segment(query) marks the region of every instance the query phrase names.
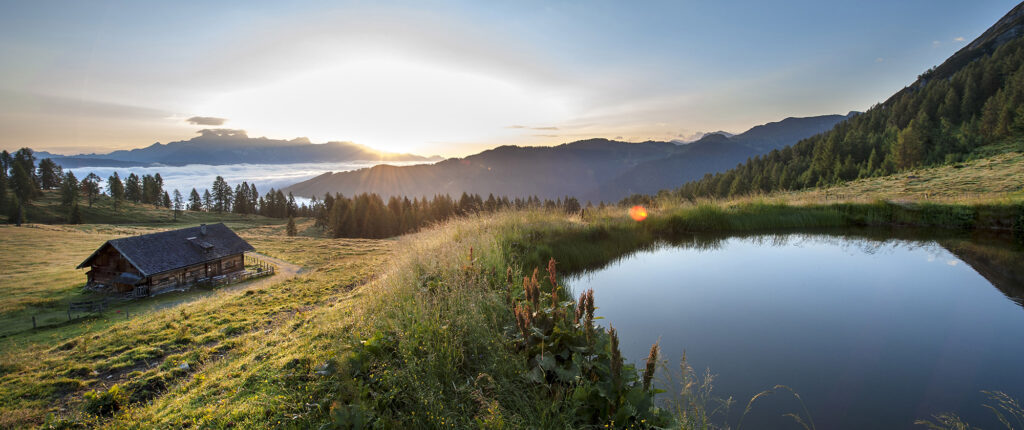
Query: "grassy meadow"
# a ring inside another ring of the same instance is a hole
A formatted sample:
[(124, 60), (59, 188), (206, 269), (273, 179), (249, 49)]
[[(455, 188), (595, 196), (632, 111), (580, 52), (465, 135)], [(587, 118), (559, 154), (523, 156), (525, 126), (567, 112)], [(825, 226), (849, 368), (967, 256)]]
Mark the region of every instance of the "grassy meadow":
[[(0, 428), (100, 426), (114, 428), (400, 428), (644, 427), (711, 428), (714, 423), (705, 386), (696, 380), (671, 408), (655, 405), (645, 363), (623, 363), (617, 349), (618, 336), (586, 315), (601, 304), (569, 296), (559, 280), (562, 273), (585, 269), (662, 240), (697, 232), (734, 233), (860, 226), (919, 227), (961, 230), (984, 229), (1007, 235), (1024, 221), (1021, 191), (1007, 182), (995, 191), (968, 187), (966, 192), (989, 197), (973, 199), (909, 193), (890, 199), (825, 199), (813, 194), (765, 196), (726, 201), (685, 202), (663, 199), (650, 207), (647, 221), (632, 221), (624, 208), (589, 209), (582, 215), (539, 210), (513, 211), (453, 220), (410, 235), (385, 240), (325, 238), (309, 219), (297, 220), (300, 236), (286, 237), (283, 221), (259, 217), (185, 213), (176, 224), (165, 217), (169, 212), (134, 206), (142, 218), (132, 223), (0, 226), (0, 264), (11, 269), (1, 283), (0, 320), (6, 331), (0, 334)], [(24, 324), (33, 313), (58, 311), (79, 297), (85, 274), (73, 268), (104, 240), (223, 219), (261, 253), (303, 267), (295, 276), (178, 297), (133, 302), (104, 315), (33, 329)], [(1024, 164), (1019, 153), (969, 162), (957, 170), (984, 178), (993, 163), (1008, 162), (1013, 170)], [(950, 178), (944, 167), (914, 174), (919, 178)], [(845, 184), (852, 189), (876, 187), (868, 180)], [(986, 251), (963, 246), (964, 252), (990, 259)]]
[(831, 187), (779, 193), (770, 197), (793, 204), (821, 203), (830, 201), (853, 202), (869, 202), (880, 200), (912, 202), (925, 201), (947, 203), (975, 203), (1002, 200), (1024, 200), (1024, 151), (1009, 151), (994, 155), (936, 167), (916, 169), (889, 176), (862, 179)]

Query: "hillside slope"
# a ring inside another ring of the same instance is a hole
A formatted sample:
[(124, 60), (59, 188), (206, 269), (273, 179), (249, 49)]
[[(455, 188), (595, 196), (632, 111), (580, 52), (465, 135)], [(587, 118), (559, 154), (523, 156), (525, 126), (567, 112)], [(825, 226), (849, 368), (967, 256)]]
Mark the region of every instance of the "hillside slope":
[(924, 73), (911, 85), (898, 92), (886, 101), (824, 133), (801, 141), (795, 145), (771, 152), (728, 171), (686, 184), (676, 192), (684, 198), (705, 197), (721, 197), (828, 186), (860, 178), (884, 176), (914, 168), (955, 163), (972, 157), (981, 148), (1007, 142), (1010, 149), (1024, 134), (1024, 7), (1019, 5), (966, 47), (953, 55), (941, 65)]

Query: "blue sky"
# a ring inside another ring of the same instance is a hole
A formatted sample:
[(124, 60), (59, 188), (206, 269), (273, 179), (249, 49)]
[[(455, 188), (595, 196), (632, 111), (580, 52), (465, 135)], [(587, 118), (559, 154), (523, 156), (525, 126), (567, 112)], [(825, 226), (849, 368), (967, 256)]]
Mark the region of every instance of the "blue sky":
[(789, 116), (808, 116), (868, 109), (965, 45), (1016, 5), (1008, 1), (740, 2), (736, 1), (614, 2), (271, 2), (38, 2), (0, 3), (0, 148), (9, 150), (24, 146), (66, 153), (104, 151), (190, 138), (207, 125), (188, 122), (194, 115), (226, 119), (220, 126), (247, 130), (250, 136), (352, 141), (385, 150), (461, 156), (500, 144), (549, 145), (590, 137), (669, 140), (720, 129), (735, 132)]

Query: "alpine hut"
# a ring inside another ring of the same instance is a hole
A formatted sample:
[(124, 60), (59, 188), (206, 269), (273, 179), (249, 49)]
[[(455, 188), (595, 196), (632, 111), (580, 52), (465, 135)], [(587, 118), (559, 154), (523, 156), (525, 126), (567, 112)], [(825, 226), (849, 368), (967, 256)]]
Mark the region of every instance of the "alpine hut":
[(87, 274), (89, 288), (110, 289), (117, 292), (131, 292), (137, 296), (144, 296), (191, 285), (201, 281), (239, 274), (244, 271), (244, 253), (255, 249), (222, 223), (213, 224), (110, 240), (103, 244), (76, 268), (90, 268)]

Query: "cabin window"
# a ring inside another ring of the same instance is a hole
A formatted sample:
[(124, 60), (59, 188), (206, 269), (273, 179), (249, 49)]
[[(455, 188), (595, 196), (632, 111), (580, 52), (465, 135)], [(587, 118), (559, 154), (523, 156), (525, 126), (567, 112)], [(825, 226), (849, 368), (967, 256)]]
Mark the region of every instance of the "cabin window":
[(230, 261), (226, 261), (224, 266), (225, 268), (229, 268), (234, 267), (234, 261), (232, 260), (228, 260)]

